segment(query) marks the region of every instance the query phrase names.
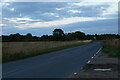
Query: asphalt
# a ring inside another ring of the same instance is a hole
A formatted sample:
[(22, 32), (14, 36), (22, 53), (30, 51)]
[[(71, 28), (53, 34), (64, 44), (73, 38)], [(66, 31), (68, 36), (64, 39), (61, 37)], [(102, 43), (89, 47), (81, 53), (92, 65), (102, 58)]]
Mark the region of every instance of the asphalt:
[(2, 67), (3, 72), (2, 75), (3, 78), (69, 78), (76, 73), (80, 72), (82, 68), (85, 64), (90, 62), (90, 60), (94, 57), (92, 56), (96, 56), (102, 47), (102, 42), (94, 42), (80, 46), (72, 48), (66, 49), (59, 51), (53, 52), (46, 54), (30, 58), (22, 60), (6, 63), (3, 64)]

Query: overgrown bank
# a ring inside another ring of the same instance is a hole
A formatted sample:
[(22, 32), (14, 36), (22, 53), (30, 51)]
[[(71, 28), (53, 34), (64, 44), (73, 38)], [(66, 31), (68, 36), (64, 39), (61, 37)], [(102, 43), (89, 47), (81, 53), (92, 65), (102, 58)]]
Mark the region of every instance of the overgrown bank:
[(104, 46), (102, 50), (101, 51), (108, 54), (109, 56), (114, 57), (120, 58), (120, 40), (119, 39), (116, 39), (112, 40), (108, 40), (104, 41)]

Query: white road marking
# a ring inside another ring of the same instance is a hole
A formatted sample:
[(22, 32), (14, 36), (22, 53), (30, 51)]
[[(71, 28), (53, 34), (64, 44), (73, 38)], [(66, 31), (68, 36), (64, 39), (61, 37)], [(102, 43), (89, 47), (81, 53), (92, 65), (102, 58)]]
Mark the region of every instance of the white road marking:
[(74, 73), (75, 76), (77, 73)]
[(89, 63), (90, 63), (90, 61), (86, 62)]
[(92, 59), (94, 58), (93, 56)]
[[(92, 59), (99, 53), (102, 48), (102, 46), (96, 53), (96, 55), (95, 53), (93, 57), (90, 58)], [(86, 62), (89, 63), (90, 63), (90, 61)]]
[(102, 48), (102, 46), (97, 52), (96, 54), (98, 54)]
[(96, 71), (111, 71), (113, 69), (93, 69)]

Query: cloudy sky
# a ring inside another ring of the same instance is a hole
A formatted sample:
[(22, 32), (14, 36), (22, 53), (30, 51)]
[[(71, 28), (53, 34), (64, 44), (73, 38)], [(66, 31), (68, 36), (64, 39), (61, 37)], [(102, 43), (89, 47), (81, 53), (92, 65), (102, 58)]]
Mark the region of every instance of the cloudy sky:
[(2, 32), (0, 32), (1, 33), (4, 35), (12, 34), (17, 33), (23, 34), (32, 33), (32, 34), (38, 36), (45, 35), (49, 34), (48, 35), (52, 34), (52, 31), (56, 28), (64, 29), (65, 33), (77, 31), (81, 31), (86, 33), (87, 34), (95, 34), (114, 33), (118, 33), (118, 10), (118, 2), (113, 0), (114, 1), (110, 1), (104, 2), (105, 1), (97, 2), (91, 2), (87, 0), (82, 0), (78, 2), (5, 2), (1, 3), (2, 5), (2, 14), (0, 14), (1, 17), (2, 15), (2, 23), (0, 23), (0, 27), (2, 27)]

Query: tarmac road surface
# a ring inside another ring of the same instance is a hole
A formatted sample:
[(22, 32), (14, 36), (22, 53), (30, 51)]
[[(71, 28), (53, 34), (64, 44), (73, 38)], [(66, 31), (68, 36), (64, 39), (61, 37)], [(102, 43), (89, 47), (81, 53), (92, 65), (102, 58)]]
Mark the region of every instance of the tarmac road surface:
[(16, 61), (3, 64), (2, 67), (3, 72), (2, 77), (5, 78), (68, 78), (72, 75), (76, 74), (76, 73), (81, 71), (82, 66), (84, 66), (87, 62), (89, 63), (92, 58), (99, 52), (102, 47), (103, 43), (101, 42), (94, 42), (87, 44), (76, 47), (71, 48), (62, 50), (60, 51), (53, 52), (30, 58)]

